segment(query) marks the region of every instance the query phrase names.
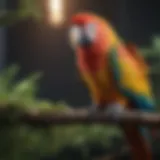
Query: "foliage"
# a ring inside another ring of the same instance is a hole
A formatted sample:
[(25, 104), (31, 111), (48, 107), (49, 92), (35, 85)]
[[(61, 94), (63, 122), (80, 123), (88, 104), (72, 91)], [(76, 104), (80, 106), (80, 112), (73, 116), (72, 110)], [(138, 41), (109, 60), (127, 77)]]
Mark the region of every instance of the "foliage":
[[(108, 148), (112, 145), (112, 141), (111, 137), (114, 136), (121, 138), (121, 133), (116, 127), (108, 126), (107, 127), (98, 125), (88, 126), (78, 125), (80, 126), (55, 126), (50, 128), (38, 129), (30, 127), (26, 125), (27, 126), (8, 127), (1, 129), (0, 136), (1, 145), (0, 146), (0, 159), (9, 160), (22, 160), (34, 159), (34, 160), (49, 154), (54, 154), (60, 157), (60, 153), (66, 151), (65, 147), (70, 148), (79, 149), (82, 155), (89, 154), (89, 148), (91, 148), (91, 144), (94, 143), (101, 146), (103, 150)], [(53, 103), (46, 100), (39, 100), (36, 96), (38, 89), (37, 85), (39, 80), (40, 80), (41, 74), (37, 73), (29, 76), (21, 80), (16, 81), (18, 75), (19, 67), (15, 65), (13, 65), (5, 69), (1, 72), (0, 77), (0, 105), (3, 106), (13, 105), (17, 107), (17, 109), (35, 108), (44, 109), (55, 109), (55, 111), (62, 111), (70, 109), (65, 103), (61, 102)], [(84, 150), (80, 150), (80, 149), (84, 145)]]
[(147, 47), (141, 47), (140, 50), (145, 58), (155, 57), (157, 57), (155, 58), (160, 57), (160, 36), (158, 35), (154, 35), (156, 36), (152, 36), (152, 41), (151, 46)]
[(19, 0), (19, 5), (17, 9), (13, 10), (8, 10), (0, 9), (0, 25), (3, 26), (9, 26), (15, 24), (20, 21), (31, 17), (35, 20), (39, 20), (38, 21), (42, 19), (42, 13), (43, 15), (42, 6), (42, 2), (41, 4), (40, 0)]

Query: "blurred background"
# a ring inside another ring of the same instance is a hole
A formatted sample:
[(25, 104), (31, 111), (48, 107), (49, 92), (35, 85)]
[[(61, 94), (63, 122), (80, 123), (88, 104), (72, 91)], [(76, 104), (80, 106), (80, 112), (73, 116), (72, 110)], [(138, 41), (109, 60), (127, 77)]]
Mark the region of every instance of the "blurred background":
[[(142, 54), (151, 67), (150, 76), (153, 86), (157, 107), (160, 103), (159, 101), (160, 89), (159, 83), (160, 79), (160, 26), (159, 17), (160, 13), (159, 6), (156, 1), (132, 0), (107, 0), (103, 1), (93, 0), (0, 0), (0, 67), (1, 71), (0, 78), (0, 104), (3, 106), (14, 105), (18, 107), (25, 108), (53, 109), (61, 111), (67, 109), (71, 106), (78, 108), (91, 104), (87, 90), (83, 85), (76, 70), (73, 51), (71, 49), (68, 42), (68, 29), (69, 21), (72, 15), (80, 11), (91, 11), (103, 16), (111, 22), (121, 37), (127, 42), (132, 42), (136, 44), (142, 52)], [(125, 144), (122, 133), (115, 126), (98, 126), (100, 125), (84, 126), (80, 125), (76, 126), (70, 126), (62, 127), (54, 126), (53, 128), (37, 129), (26, 126), (20, 126), (16, 127), (11, 126), (0, 130), (0, 159), (5, 160), (17, 160), (42, 159), (46, 160), (50, 159), (63, 160), (71, 159), (78, 160), (88, 160), (105, 156), (111, 153), (116, 152)], [(157, 140), (152, 142), (154, 145), (155, 159), (160, 159), (158, 152), (160, 149), (159, 141)], [(128, 156), (128, 153), (123, 153), (123, 159)]]

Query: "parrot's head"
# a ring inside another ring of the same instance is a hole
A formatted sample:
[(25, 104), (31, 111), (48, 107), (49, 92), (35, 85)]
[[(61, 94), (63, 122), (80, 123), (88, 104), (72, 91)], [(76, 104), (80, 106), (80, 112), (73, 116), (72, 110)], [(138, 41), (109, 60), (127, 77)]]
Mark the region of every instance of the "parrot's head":
[(71, 44), (74, 49), (79, 49), (79, 48), (84, 50), (86, 49), (88, 50), (89, 49), (93, 50), (98, 53), (104, 53), (104, 51), (107, 51), (108, 47), (112, 46), (117, 40), (117, 36), (108, 22), (102, 18), (98, 16), (91, 13), (81, 13), (74, 15), (71, 20), (71, 23), (69, 35)]

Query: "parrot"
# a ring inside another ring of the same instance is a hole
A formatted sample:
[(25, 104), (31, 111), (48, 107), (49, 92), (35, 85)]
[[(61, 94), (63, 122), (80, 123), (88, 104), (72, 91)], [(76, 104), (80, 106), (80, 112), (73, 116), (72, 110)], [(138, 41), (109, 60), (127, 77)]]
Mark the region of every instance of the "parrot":
[[(75, 59), (77, 68), (82, 80), (85, 84), (88, 89), (91, 99), (93, 105), (90, 109), (90, 113), (95, 113), (99, 111), (106, 112), (111, 112), (115, 113), (120, 113), (125, 110), (130, 110), (137, 109), (141, 111), (153, 112), (155, 104), (153, 96), (152, 89), (148, 75), (148, 69), (147, 65), (145, 61), (141, 56), (136, 46), (131, 43), (126, 44), (123, 40), (117, 33), (111, 24), (104, 18), (94, 13), (88, 12), (81, 12), (72, 16), (70, 21), (69, 32), (69, 36), (70, 44), (72, 48), (75, 53)], [(124, 124), (120, 126), (123, 132), (131, 150), (132, 155), (134, 160), (152, 160), (152, 155), (151, 148), (148, 141), (144, 135), (145, 129), (132, 125), (126, 125)]]

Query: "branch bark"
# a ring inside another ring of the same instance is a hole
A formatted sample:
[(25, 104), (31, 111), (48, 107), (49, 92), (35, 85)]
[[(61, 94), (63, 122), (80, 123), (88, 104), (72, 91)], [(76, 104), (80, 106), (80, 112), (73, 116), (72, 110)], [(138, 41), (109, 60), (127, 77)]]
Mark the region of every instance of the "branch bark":
[(116, 119), (110, 115), (105, 113), (98, 113), (93, 116), (90, 116), (88, 111), (83, 109), (84, 110), (72, 110), (68, 112), (56, 112), (51, 110), (47, 111), (34, 110), (36, 109), (26, 111), (24, 110), (17, 110), (12, 108), (1, 107), (0, 110), (0, 124), (5, 123), (5, 125), (10, 123), (14, 124), (24, 124), (24, 123), (35, 126), (40, 126), (44, 127), (50, 125), (57, 125), (78, 124), (91, 124), (95, 123), (100, 124), (127, 124), (142, 125), (146, 125), (149, 127), (156, 127), (160, 126), (160, 114), (158, 113), (150, 113), (134, 111), (123, 111), (125, 112), (118, 114), (117, 112), (116, 114), (118, 118)]

